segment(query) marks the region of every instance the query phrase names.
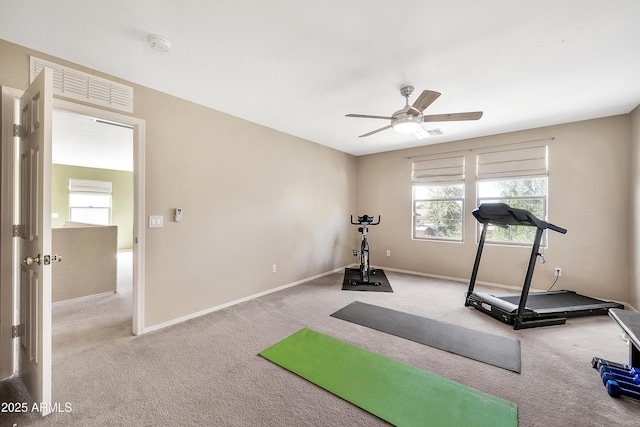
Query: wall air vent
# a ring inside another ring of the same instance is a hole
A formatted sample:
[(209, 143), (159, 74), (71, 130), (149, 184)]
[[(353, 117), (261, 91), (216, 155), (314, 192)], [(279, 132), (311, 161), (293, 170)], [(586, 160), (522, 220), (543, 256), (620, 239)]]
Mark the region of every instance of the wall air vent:
[(32, 56), (30, 58), (30, 81), (32, 82), (44, 67), (53, 69), (53, 76), (54, 94), (100, 106), (127, 112), (133, 112), (133, 87), (128, 86), (67, 67)]

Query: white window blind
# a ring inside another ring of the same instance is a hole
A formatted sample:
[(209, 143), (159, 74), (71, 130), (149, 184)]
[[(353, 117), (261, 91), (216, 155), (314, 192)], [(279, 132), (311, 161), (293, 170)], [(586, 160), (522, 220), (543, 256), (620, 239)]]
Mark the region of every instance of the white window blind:
[(412, 180), (413, 184), (433, 184), (438, 185), (464, 181), (464, 168), (465, 162), (464, 156), (451, 156), (453, 157), (431, 158), (413, 161)]
[(114, 82), (100, 77), (77, 70), (35, 57), (30, 56), (30, 81), (32, 82), (44, 67), (53, 69), (53, 78), (54, 94), (74, 99), (131, 113), (133, 110), (133, 87)]
[(112, 182), (74, 179), (69, 179), (69, 219), (73, 221), (92, 224), (103, 225), (109, 225), (111, 221), (112, 189)]
[(112, 193), (112, 182), (98, 181), (89, 180), (69, 179), (69, 192), (82, 192), (105, 193)]
[(519, 149), (504, 150), (478, 154), (477, 157), (477, 178), (481, 180), (488, 179), (547, 176), (548, 172), (547, 151), (547, 146), (542, 146)]

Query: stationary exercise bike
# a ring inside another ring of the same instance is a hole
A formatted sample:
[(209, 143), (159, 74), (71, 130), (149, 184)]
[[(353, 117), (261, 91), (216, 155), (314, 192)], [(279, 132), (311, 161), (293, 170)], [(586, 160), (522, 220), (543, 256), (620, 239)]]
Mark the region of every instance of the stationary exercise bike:
[[(361, 246), (359, 254), (360, 258), (360, 264), (359, 269), (360, 279), (359, 281), (353, 280), (349, 280), (349, 285), (370, 285), (379, 286), (380, 282), (371, 281), (371, 275), (375, 275), (375, 269), (370, 267), (369, 248), (369, 244), (367, 239), (368, 225), (378, 225), (380, 222), (380, 216), (378, 216), (377, 222), (374, 222), (374, 217), (366, 215), (358, 216), (357, 222), (353, 222), (353, 217), (352, 215), (350, 221), (352, 225), (360, 225), (358, 232), (362, 233)], [(354, 256), (358, 256), (358, 250), (353, 251)]]

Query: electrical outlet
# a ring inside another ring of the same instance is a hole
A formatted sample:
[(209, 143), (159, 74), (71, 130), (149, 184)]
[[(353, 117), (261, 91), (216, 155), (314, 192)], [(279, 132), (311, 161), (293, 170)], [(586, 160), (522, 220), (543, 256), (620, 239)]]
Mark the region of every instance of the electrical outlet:
[(391, 256), (391, 252), (390, 250), (386, 250), (386, 256), (389, 257)]
[(272, 267), (272, 272), (275, 273), (276, 273), (277, 269), (277, 265), (275, 264), (273, 264)]
[(558, 267), (556, 267), (554, 273), (555, 276), (558, 277), (562, 276), (562, 268)]
[(359, 253), (359, 251), (354, 249), (353, 251), (352, 249), (352, 254), (354, 257), (358, 257)]

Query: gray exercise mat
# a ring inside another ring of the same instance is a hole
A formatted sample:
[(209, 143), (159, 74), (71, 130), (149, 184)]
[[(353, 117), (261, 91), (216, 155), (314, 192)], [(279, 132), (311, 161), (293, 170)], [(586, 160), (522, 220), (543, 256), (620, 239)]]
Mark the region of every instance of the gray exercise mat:
[(505, 369), (520, 373), (521, 369), (521, 349), (519, 340), (495, 335), (450, 324), (386, 308), (355, 301), (349, 305), (335, 312), (331, 316), (433, 347)]
[(343, 283), (342, 290), (355, 291), (389, 292), (394, 292), (383, 270), (379, 269), (375, 269), (375, 274), (370, 275), (370, 280), (371, 284), (366, 284), (361, 282), (358, 284), (353, 284), (352, 281), (359, 282), (360, 278), (360, 273), (359, 269), (346, 268)]

